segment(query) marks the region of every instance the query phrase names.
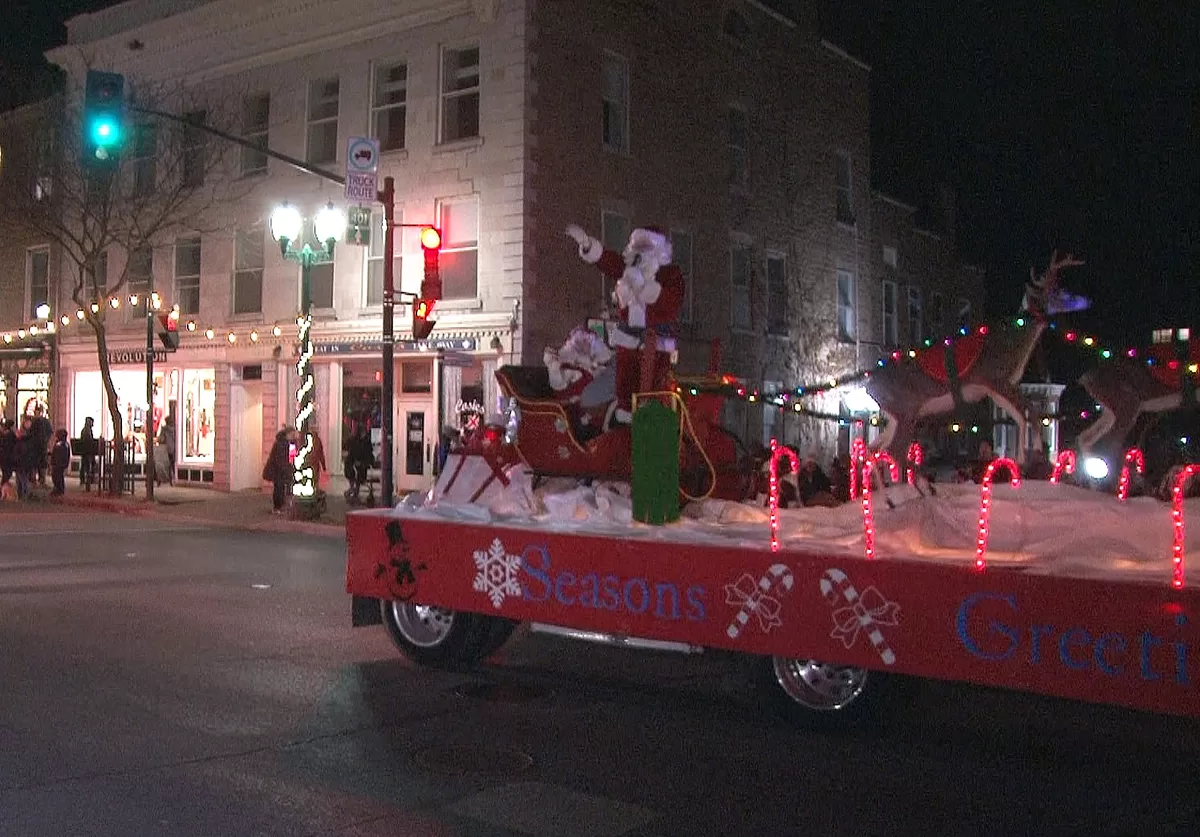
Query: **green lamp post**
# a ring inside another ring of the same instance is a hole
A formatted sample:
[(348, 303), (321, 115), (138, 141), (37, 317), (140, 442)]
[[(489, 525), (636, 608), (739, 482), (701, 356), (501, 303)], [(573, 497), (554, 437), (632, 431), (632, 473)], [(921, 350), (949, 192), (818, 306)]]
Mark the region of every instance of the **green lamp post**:
[(332, 262), (336, 240), (346, 228), (346, 214), (330, 202), (317, 212), (313, 220), (314, 231), (321, 248), (315, 249), (307, 242), (300, 243), (304, 220), (296, 207), (285, 203), (274, 210), (270, 218), (270, 234), (279, 244), (284, 259), (300, 263), (301, 269), (300, 313), (298, 317), (299, 359), (297, 365), (299, 384), (297, 392), (295, 425), (299, 433), (302, 443), (293, 460), (292, 512), (294, 516), (305, 519), (314, 519), (320, 516), (324, 505), (316, 484), (313, 462), (314, 441), (310, 424), (315, 408), (315, 381), (312, 365), (313, 354), (311, 304), (311, 269), (313, 265)]

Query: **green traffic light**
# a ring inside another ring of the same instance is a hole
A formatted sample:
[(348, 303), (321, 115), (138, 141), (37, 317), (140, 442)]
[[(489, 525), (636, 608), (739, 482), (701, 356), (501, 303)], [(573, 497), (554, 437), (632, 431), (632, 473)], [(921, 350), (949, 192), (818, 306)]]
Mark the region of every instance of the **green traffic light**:
[(109, 117), (102, 117), (93, 122), (91, 132), (92, 141), (97, 147), (108, 148), (119, 144), (121, 132), (119, 122)]

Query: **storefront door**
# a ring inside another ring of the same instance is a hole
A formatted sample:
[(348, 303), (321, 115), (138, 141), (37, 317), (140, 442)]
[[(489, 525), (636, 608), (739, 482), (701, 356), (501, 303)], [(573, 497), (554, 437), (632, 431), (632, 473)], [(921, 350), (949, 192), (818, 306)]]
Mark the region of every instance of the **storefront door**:
[(262, 383), (257, 381), (253, 382), (242, 381), (231, 384), (230, 412), (231, 480), (230, 489), (234, 491), (260, 487), (262, 483), (261, 475), (263, 463), (263, 424)]
[(433, 466), (438, 437), (434, 412), (427, 402), (399, 400), (397, 406), (394, 463), (395, 483), (397, 491), (424, 491), (430, 487), (433, 476)]

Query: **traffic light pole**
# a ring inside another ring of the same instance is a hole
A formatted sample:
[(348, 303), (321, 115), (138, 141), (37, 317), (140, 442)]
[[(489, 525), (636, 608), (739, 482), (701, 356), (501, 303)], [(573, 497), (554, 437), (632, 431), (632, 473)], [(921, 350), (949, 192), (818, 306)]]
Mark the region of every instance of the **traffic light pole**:
[(154, 501), (156, 471), (154, 457), (154, 343), (154, 316), (151, 301), (154, 293), (153, 282), (153, 273), (151, 272), (144, 302), (146, 311), (146, 344), (145, 348), (146, 382), (146, 416), (144, 420), (144, 430), (146, 439), (144, 471), (147, 501)]
[(384, 508), (391, 508), (394, 502), (393, 440), (394, 432), (394, 312), (395, 298), (394, 253), (394, 177), (384, 177), (384, 187), (378, 196), (384, 208), (384, 283), (382, 307), (382, 335), (381, 426), (381, 500)]

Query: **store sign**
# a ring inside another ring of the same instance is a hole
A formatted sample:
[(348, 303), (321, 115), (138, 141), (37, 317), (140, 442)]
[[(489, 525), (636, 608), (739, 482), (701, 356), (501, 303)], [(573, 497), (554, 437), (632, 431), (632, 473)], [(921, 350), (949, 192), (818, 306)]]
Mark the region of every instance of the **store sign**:
[[(399, 340), (394, 343), (395, 350), (404, 351), (435, 351), (439, 350), (458, 351), (472, 351), (478, 346), (474, 338), (439, 338), (425, 341)], [(382, 341), (365, 341), (363, 342), (329, 343), (318, 343), (314, 345), (314, 354), (319, 355), (360, 354), (377, 354), (382, 352), (383, 346)]]
[[(109, 366), (130, 365), (144, 365), (146, 361), (146, 351), (142, 349), (131, 349), (127, 350), (110, 350), (107, 355)], [(164, 350), (155, 350), (152, 355), (155, 363), (167, 363), (168, 352)]]

